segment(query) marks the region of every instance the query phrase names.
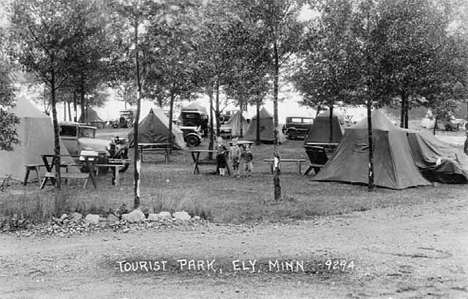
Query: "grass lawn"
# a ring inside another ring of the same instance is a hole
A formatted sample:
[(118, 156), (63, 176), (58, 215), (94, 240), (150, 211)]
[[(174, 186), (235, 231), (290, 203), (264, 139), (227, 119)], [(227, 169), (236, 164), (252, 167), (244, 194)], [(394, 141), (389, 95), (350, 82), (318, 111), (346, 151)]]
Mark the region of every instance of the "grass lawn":
[[(199, 215), (214, 222), (227, 223), (241, 223), (280, 222), (309, 219), (319, 216), (343, 214), (351, 212), (394, 206), (413, 206), (429, 202), (435, 203), (449, 199), (465, 199), (468, 185), (443, 185), (414, 188), (399, 191), (379, 188), (374, 192), (368, 192), (366, 186), (341, 183), (311, 182), (312, 175), (304, 176), (297, 173), (295, 164), (282, 164), (281, 184), (284, 200), (276, 204), (272, 204), (273, 192), (273, 177), (270, 173), (268, 164), (261, 162), (265, 158), (272, 158), (273, 145), (252, 146), (254, 157), (253, 178), (247, 179), (215, 176), (215, 165), (200, 165), (201, 175), (192, 175), (193, 163), (189, 151), (175, 151), (171, 157), (171, 162), (166, 164), (162, 154), (145, 155), (145, 160), (153, 160), (157, 162), (142, 162), (141, 181), (141, 208), (156, 212), (163, 211), (171, 212), (184, 210), (194, 215)], [(123, 204), (130, 208), (133, 206), (133, 164), (121, 177), (121, 185), (117, 187), (111, 185), (111, 174), (99, 175), (97, 190), (90, 183), (86, 190), (81, 190), (81, 182), (74, 182), (63, 187), (59, 195), (65, 202), (64, 212), (100, 213), (105, 215), (109, 210), (113, 211)], [(51, 185), (39, 191), (38, 184), (32, 183), (24, 187), (20, 184), (11, 185), (6, 192), (0, 192), (0, 211), (5, 216), (24, 213), (39, 221), (47, 218), (53, 210), (54, 190)], [(303, 158), (308, 160), (301, 141), (287, 141), (279, 147), (282, 158)], [(207, 144), (203, 143), (199, 148), (208, 148)], [(307, 167), (307, 162), (303, 167), (303, 172)]]

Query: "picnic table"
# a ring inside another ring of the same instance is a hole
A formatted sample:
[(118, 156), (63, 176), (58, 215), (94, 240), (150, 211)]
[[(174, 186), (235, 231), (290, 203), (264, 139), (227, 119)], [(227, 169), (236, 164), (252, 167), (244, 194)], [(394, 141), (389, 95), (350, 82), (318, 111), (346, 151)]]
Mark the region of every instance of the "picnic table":
[(124, 167), (126, 163), (130, 163), (132, 161), (128, 159), (109, 159), (108, 163), (99, 163), (95, 164), (96, 171), (96, 175), (99, 175), (99, 169), (102, 167), (107, 167), (111, 168), (113, 177), (112, 178), (112, 185), (118, 186), (120, 183), (120, 177), (119, 172), (120, 174), (120, 169)]
[(312, 169), (317, 174), (323, 167), (331, 157), (334, 153), (339, 143), (306, 143), (304, 146), (310, 162), (310, 164), (304, 175), (307, 175)]
[[(217, 152), (216, 150), (190, 150), (191, 155), (194, 163), (193, 173), (191, 174), (198, 174), (200, 173), (199, 166), (202, 165), (217, 165), (216, 157), (213, 158), (215, 159), (207, 160), (200, 160), (200, 157), (201, 153), (213, 153), (215, 157)], [(227, 165), (227, 171), (230, 176), (231, 174), (230, 169), (228, 163)], [(218, 171), (217, 167), (215, 171)]]
[[(97, 159), (97, 154), (92, 153), (88, 154), (84, 153), (86, 154), (80, 156), (80, 160), (82, 158), (86, 165), (89, 170), (89, 173), (68, 173), (68, 167), (73, 166), (82, 166), (81, 164), (67, 163), (61, 163), (60, 166), (66, 168), (66, 173), (61, 173), (61, 179), (81, 179), (85, 180), (83, 187), (83, 189), (86, 188), (88, 180), (91, 179), (93, 184), (94, 188), (97, 188), (96, 180), (94, 176), (94, 172), (95, 166)], [(47, 169), (39, 189), (43, 189), (49, 179), (55, 186), (55, 174), (54, 170), (55, 166), (55, 155), (45, 154), (41, 156), (44, 163), (44, 167)], [(72, 157), (69, 155), (60, 155), (60, 157)]]
[(141, 162), (143, 162), (144, 152), (163, 152), (165, 156), (165, 163), (168, 163), (170, 160), (170, 155), (172, 147), (172, 143), (164, 143), (157, 142), (153, 143), (139, 143), (138, 145), (140, 156)]

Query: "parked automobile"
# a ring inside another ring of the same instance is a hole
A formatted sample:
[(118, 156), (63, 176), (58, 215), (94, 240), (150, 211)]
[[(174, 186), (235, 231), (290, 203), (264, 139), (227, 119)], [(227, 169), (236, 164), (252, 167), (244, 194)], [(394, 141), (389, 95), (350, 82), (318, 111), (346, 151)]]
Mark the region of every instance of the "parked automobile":
[(120, 110), (120, 115), (118, 119), (110, 122), (113, 128), (129, 128), (133, 127), (134, 119), (134, 111), (130, 110), (122, 110), (121, 112)]
[(291, 117), (286, 117), (286, 122), (284, 126), (283, 127), (283, 133), (289, 138), (287, 139), (294, 140), (300, 138), (305, 138), (307, 135), (309, 130), (313, 124), (314, 118), (310, 117), (299, 117), (293, 116)]
[(203, 134), (200, 128), (201, 127), (191, 126), (179, 126), (183, 133), (184, 139), (184, 140), (189, 147), (199, 146), (200, 145), (203, 138)]
[[(85, 150), (87, 151), (91, 150), (98, 153), (98, 163), (103, 164), (108, 164), (119, 163), (112, 160), (123, 159), (128, 159), (128, 144), (127, 140), (116, 137), (110, 140), (96, 139), (96, 127), (74, 122), (59, 122), (59, 130), (60, 138), (70, 154), (76, 162), (84, 164), (82, 160), (79, 159), (81, 152)], [(124, 172), (129, 168), (129, 163), (126, 163), (124, 167), (120, 168), (119, 172)], [(106, 167), (101, 167), (99, 172), (104, 172), (109, 169)], [(82, 170), (85, 171), (85, 167), (83, 166)]]
[(182, 125), (185, 127), (200, 127), (201, 133), (202, 131), (202, 136), (207, 136), (208, 132), (208, 115), (200, 111), (182, 111), (181, 114)]

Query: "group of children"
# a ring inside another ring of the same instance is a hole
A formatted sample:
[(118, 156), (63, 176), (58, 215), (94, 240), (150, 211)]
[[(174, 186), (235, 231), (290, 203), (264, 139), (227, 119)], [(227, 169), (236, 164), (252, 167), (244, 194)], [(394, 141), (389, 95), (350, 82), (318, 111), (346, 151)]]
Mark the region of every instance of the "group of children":
[(232, 167), (233, 172), (232, 176), (238, 178), (242, 176), (251, 177), (251, 173), (253, 168), (253, 156), (250, 147), (251, 143), (239, 143), (237, 138), (232, 139), (229, 150), (224, 144), (224, 140), (220, 137), (218, 137), (216, 146), (217, 154), (217, 167), (219, 171), (219, 175), (224, 176), (229, 162)]

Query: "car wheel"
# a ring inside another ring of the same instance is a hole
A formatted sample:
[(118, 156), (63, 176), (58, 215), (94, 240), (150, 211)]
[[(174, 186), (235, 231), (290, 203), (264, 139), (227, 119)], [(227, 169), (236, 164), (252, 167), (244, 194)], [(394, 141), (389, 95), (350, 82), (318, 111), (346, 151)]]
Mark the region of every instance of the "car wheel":
[[(130, 163), (125, 163), (125, 165), (121, 168), (119, 169), (119, 173), (122, 173), (126, 171), (129, 167)], [(119, 159), (128, 159), (128, 154), (126, 153), (122, 153), (117, 157), (115, 158)]]
[(198, 146), (200, 143), (200, 139), (195, 136), (188, 136), (186, 139), (186, 141), (187, 145), (191, 147)]

